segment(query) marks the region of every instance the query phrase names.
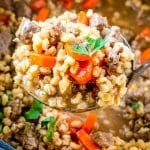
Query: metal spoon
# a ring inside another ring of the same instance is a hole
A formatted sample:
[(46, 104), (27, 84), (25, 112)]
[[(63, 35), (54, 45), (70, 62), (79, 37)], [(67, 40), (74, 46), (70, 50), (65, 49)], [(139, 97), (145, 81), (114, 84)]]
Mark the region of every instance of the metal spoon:
[[(90, 105), (87, 106), (89, 107), (82, 109), (77, 109), (74, 105), (70, 105), (72, 104), (68, 102), (68, 104), (64, 107), (58, 107), (60, 106), (56, 107), (54, 105), (54, 107), (49, 105), (48, 102), (45, 102), (39, 99), (30, 89), (30, 92), (27, 88), (27, 87), (21, 85), (29, 94), (38, 100), (46, 105), (50, 106), (52, 108), (65, 111), (74, 112), (84, 112), (100, 108), (100, 107), (96, 102), (96, 101)], [(132, 60), (132, 72), (130, 76), (128, 77), (127, 86), (126, 84), (127, 87), (131, 84), (133, 80), (137, 79), (137, 77), (141, 75), (146, 69), (150, 67), (150, 60), (147, 61), (147, 62), (136, 69), (134, 69), (134, 63)], [(134, 52), (125, 38), (121, 35), (121, 38), (124, 44), (134, 53)]]

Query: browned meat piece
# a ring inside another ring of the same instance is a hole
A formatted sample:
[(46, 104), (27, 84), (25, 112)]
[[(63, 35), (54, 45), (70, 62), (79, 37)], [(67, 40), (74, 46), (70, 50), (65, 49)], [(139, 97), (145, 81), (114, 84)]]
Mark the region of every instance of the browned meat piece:
[(40, 142), (38, 145), (38, 149), (41, 150), (47, 150), (47, 147), (46, 147), (44, 142)]
[(27, 136), (25, 137), (24, 137), (23, 141), (26, 149), (31, 150), (35, 150), (37, 147), (37, 142), (35, 138), (36, 137), (31, 136)]
[(23, 135), (23, 141), (22, 139), (23, 144), (25, 147), (25, 149), (32, 150), (38, 149), (37, 148), (38, 144), (37, 146), (37, 137), (35, 131), (35, 125), (32, 123), (31, 123), (28, 128), (28, 129), (27, 133)]
[[(145, 105), (148, 105), (150, 102), (150, 98), (149, 93), (147, 93), (141, 89), (136, 91), (131, 91), (129, 90), (125, 98), (126, 100), (126, 104), (128, 105), (132, 105), (130, 104), (134, 101), (141, 101), (144, 105), (146, 107), (150, 107)], [(147, 109), (146, 110), (147, 112)]]
[(51, 45), (55, 46), (57, 43), (59, 39), (58, 30), (54, 29), (52, 32), (51, 34), (50, 32), (50, 38), (51, 36), (50, 41), (50, 45), (53, 46)]
[(14, 9), (12, 7), (12, 0), (0, 0), (0, 7), (10, 10)]
[[(149, 109), (149, 113), (148, 113), (145, 115), (145, 121), (147, 121), (147, 124), (149, 124), (150, 127), (150, 109)], [(150, 106), (150, 104), (149, 105)], [(150, 108), (150, 107), (149, 108)]]
[[(18, 30), (17, 29), (16, 36), (16, 37), (20, 39), (21, 40), (26, 40), (32, 38), (33, 33), (34, 33), (40, 30), (40, 27), (28, 19), (27, 18), (23, 18)], [(17, 42), (17, 39), (16, 40)]]
[(37, 150), (38, 146), (38, 142), (37, 137), (35, 130), (35, 126), (34, 123), (29, 123), (27, 129), (21, 130), (20, 131), (18, 134), (16, 134), (14, 138), (21, 143), (21, 144), (25, 149), (30, 150)]
[[(49, 41), (51, 46), (56, 46), (58, 41), (60, 37), (60, 33), (62, 30), (62, 28), (58, 22), (55, 26), (53, 24), (51, 29), (50, 32), (50, 41)], [(61, 45), (60, 44), (60, 46), (61, 46)]]
[(126, 96), (125, 99), (126, 99), (126, 103), (127, 105), (131, 105), (132, 101), (136, 101), (141, 100), (139, 101), (144, 101), (145, 96), (144, 98), (143, 95), (143, 94), (138, 91), (136, 92), (130, 91), (132, 92), (129, 91)]
[(144, 110), (145, 113), (150, 113), (150, 101), (149, 103), (145, 105)]
[(102, 36), (107, 39), (107, 40), (113, 44), (114, 43), (120, 41), (122, 41), (120, 34), (120, 28), (117, 26), (111, 26), (110, 30), (106, 29), (108, 30), (103, 30), (102, 32)]
[(94, 14), (90, 20), (89, 22), (90, 26), (95, 27), (96, 27), (100, 30), (104, 27), (102, 26), (107, 26), (108, 24), (107, 19), (103, 17), (96, 14)]
[(108, 58), (105, 60), (108, 67), (108, 74), (115, 74), (117, 69), (116, 68), (118, 67), (119, 61), (119, 55), (118, 55), (122, 50), (122, 48), (120, 47), (114, 47), (114, 51), (111, 51), (109, 54)]
[(31, 8), (27, 5), (27, 3), (23, 0), (19, 1), (21, 0), (18, 0), (14, 2), (14, 4), (17, 16), (22, 17), (24, 17), (31, 18), (32, 12)]
[(134, 130), (134, 137), (137, 139), (142, 139), (146, 142), (148, 142), (150, 138), (150, 119), (149, 121), (147, 116), (147, 118), (145, 117), (141, 118), (140, 118), (135, 121)]
[[(146, 131), (150, 128), (146, 128), (148, 129), (144, 131), (146, 132), (142, 131), (144, 132), (140, 132), (140, 134), (135, 138), (139, 139), (143, 139), (146, 143), (146, 141), (149, 142), (150, 136), (150, 130), (148, 131)], [(140, 135), (140, 136), (139, 137), (139, 135)]]
[(114, 141), (113, 136), (111, 133), (101, 132), (102, 131), (99, 131), (92, 133), (91, 136), (94, 141), (98, 146), (103, 147), (108, 147), (112, 145), (114, 145)]
[(12, 111), (11, 118), (13, 120), (17, 119), (20, 114), (21, 114), (22, 110), (22, 101), (21, 101), (18, 99), (14, 99), (8, 103), (9, 104), (7, 105), (12, 107)]
[(9, 53), (9, 47), (11, 44), (12, 36), (9, 29), (7, 28), (2, 28), (0, 32), (0, 58), (2, 54), (4, 54)]
[[(130, 116), (130, 114), (134, 114), (133, 117), (135, 118), (130, 119), (133, 121), (133, 125), (131, 131), (132, 129), (133, 135), (133, 137), (137, 139), (142, 139), (146, 142), (147, 141), (149, 141), (150, 137), (150, 99), (149, 92), (147, 92), (143, 89), (140, 87), (144, 87), (144, 86), (148, 88), (149, 87), (149, 83), (148, 86), (145, 81), (141, 76), (137, 81), (136, 83), (138, 87), (138, 90), (136, 91), (129, 90), (126, 99), (126, 105), (127, 105), (126, 109), (128, 112)], [(134, 110), (134, 113), (130, 111), (132, 105), (133, 104), (131, 103), (135, 101), (140, 101), (144, 106), (144, 113), (140, 113), (140, 110)]]
[[(118, 58), (116, 58), (116, 61), (112, 61), (115, 60), (115, 59), (112, 58), (109, 60), (105, 62), (111, 63), (108, 65), (108, 70), (107, 71), (108, 74), (116, 74), (116, 69), (117, 69), (117, 66), (119, 61)], [(118, 61), (117, 60), (118, 60)]]

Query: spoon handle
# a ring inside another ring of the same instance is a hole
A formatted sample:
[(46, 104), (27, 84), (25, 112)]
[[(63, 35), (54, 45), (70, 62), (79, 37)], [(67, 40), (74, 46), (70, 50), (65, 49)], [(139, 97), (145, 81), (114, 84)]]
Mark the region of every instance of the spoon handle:
[(128, 83), (129, 83), (134, 80), (138, 78), (136, 77), (139, 77), (146, 69), (150, 67), (150, 60), (148, 60), (148, 61), (136, 69), (134, 70)]

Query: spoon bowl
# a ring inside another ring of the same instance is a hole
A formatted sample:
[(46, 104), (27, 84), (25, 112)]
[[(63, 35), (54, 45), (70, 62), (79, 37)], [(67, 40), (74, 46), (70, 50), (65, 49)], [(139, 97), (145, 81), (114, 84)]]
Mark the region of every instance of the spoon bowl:
[[(78, 109), (73, 105), (69, 102), (68, 101), (67, 105), (61, 105), (61, 108), (59, 104), (57, 106), (59, 107), (54, 106), (50, 106), (52, 108), (65, 111), (73, 112), (77, 113), (80, 112), (84, 112), (92, 110), (98, 109), (101, 107), (97, 104), (96, 100), (95, 102), (90, 105), (90, 103), (86, 108), (80, 109)], [(132, 60), (131, 64), (132, 62), (132, 72), (130, 76), (128, 78), (126, 86), (129, 87), (129, 86), (133, 80), (137, 79), (137, 77), (141, 75), (141, 73), (145, 71), (149, 66), (150, 68), (150, 60), (149, 60), (144, 64), (139, 67), (140, 68), (134, 69), (134, 63)], [(36, 95), (34, 93), (31, 88), (30, 90), (25, 87), (26, 86), (21, 85), (28, 93), (36, 99), (43, 103), (44, 104), (49, 106), (49, 105), (47, 101), (42, 100)], [(121, 38), (123, 43), (134, 53), (134, 52), (127, 41), (124, 37), (123, 35), (120, 35)]]

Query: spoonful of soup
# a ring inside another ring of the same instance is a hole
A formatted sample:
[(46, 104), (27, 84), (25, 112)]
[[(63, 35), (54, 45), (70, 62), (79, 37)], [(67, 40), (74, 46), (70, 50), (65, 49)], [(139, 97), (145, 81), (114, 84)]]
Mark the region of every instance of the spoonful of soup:
[(150, 62), (148, 62), (136, 70), (133, 70), (134, 53), (127, 42), (121, 34), (119, 27), (113, 26), (109, 26), (105, 17), (100, 16), (100, 15), (90, 10), (86, 13), (82, 11), (78, 14), (66, 12), (60, 16), (51, 18), (43, 22), (30, 21), (30, 20), (24, 18), (16, 34), (17, 47), (13, 56), (16, 73), (15, 82), (23, 87), (30, 94), (37, 99), (53, 108), (76, 112), (85, 111), (98, 108), (98, 107), (110, 105), (118, 105), (121, 99), (125, 94), (127, 90), (127, 86), (133, 78), (134, 78), (141, 72), (150, 66)]

